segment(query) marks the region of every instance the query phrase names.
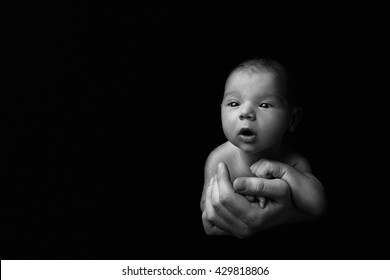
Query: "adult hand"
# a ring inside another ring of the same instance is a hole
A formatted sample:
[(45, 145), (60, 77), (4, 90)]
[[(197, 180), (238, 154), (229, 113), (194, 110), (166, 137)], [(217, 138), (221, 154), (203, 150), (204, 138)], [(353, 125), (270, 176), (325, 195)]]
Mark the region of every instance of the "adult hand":
[(249, 201), (239, 194), (235, 193), (230, 178), (229, 171), (224, 163), (220, 163), (218, 166), (218, 171), (216, 175), (212, 177), (206, 191), (204, 203), (204, 209), (202, 215), (202, 220), (206, 233), (210, 235), (235, 235), (241, 237), (246, 235), (246, 226), (244, 222), (235, 215), (235, 213), (231, 213), (231, 208), (234, 209), (236, 208), (241, 209), (240, 212), (249, 207)]
[[(291, 198), (290, 187), (284, 180), (278, 179), (268, 179), (253, 177), (243, 177), (235, 179), (234, 186), (231, 184), (228, 169), (224, 163), (218, 164), (218, 173), (212, 178), (206, 191), (205, 206), (202, 216), (203, 225), (207, 234), (212, 235), (233, 235), (240, 238), (248, 237), (257, 232), (276, 226), (303, 219), (305, 215), (298, 211), (293, 204)], [(257, 202), (250, 202), (242, 195), (263, 196), (269, 198), (269, 201), (263, 210)]]

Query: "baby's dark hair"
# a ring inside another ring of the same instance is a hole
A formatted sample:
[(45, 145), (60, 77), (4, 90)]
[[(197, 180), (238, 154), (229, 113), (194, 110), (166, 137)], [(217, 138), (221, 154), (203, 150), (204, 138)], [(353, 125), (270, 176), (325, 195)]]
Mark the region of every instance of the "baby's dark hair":
[(296, 83), (295, 79), (289, 69), (288, 69), (283, 65), (277, 61), (273, 59), (267, 58), (254, 58), (256, 59), (251, 59), (243, 62), (238, 65), (231, 70), (228, 76), (227, 82), (232, 74), (238, 71), (248, 71), (256, 73), (263, 70), (269, 71), (281, 76), (282, 76), (286, 84), (286, 97), (288, 101), (290, 106), (293, 107), (296, 105)]

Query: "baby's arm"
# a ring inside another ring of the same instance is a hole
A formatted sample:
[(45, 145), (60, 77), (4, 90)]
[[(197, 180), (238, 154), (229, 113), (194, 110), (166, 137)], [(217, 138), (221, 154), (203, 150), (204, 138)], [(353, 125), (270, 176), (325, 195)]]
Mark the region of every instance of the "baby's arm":
[[(233, 153), (229, 150), (230, 144), (225, 143), (221, 145), (211, 152), (206, 161), (204, 172), (204, 179), (203, 188), (200, 206), (202, 212), (205, 207), (204, 203), (205, 203), (206, 190), (210, 184), (211, 179), (217, 172), (217, 166), (219, 162), (224, 162), (226, 165), (229, 160), (229, 156)], [(265, 197), (261, 197), (245, 196), (250, 202), (257, 202), (261, 208), (265, 208), (267, 200)]]
[(251, 170), (257, 177), (264, 178), (278, 178), (287, 182), (290, 186), (293, 200), (297, 208), (303, 212), (313, 216), (321, 216), (324, 214), (326, 207), (326, 200), (323, 187), (319, 180), (311, 173), (310, 166), (306, 160), (302, 159), (293, 166), (280, 162), (262, 159), (252, 165)]

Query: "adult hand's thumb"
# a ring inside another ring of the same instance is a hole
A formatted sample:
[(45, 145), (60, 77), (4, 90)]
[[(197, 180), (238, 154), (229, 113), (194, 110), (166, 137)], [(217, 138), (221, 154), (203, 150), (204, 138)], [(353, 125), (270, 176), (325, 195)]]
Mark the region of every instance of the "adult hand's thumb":
[(247, 195), (254, 196), (261, 196), (270, 198), (275, 200), (284, 196), (288, 192), (290, 191), (289, 186), (284, 180), (278, 179), (267, 179), (255, 177), (240, 177), (235, 180), (233, 186), (236, 192)]
[(218, 165), (218, 182), (223, 182), (231, 184), (229, 171), (225, 163), (221, 162)]

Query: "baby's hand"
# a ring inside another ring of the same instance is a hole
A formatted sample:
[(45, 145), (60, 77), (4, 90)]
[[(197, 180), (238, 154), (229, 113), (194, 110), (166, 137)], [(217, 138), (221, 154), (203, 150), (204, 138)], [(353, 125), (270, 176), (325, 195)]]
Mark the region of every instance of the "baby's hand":
[(276, 161), (272, 161), (265, 159), (261, 159), (253, 164), (250, 168), (251, 172), (257, 177), (267, 179), (273, 179), (277, 178), (281, 179), (281, 178), (285, 172), (284, 165), (281, 163)]
[(254, 196), (245, 195), (245, 197), (250, 203), (251, 201), (251, 203), (256, 201), (258, 199)]
[(262, 209), (264, 209), (267, 201), (268, 200), (264, 197), (257, 197), (253, 196), (245, 195), (246, 199), (250, 202), (253, 203), (257, 202)]
[[(265, 159), (261, 159), (253, 164), (250, 168), (251, 172), (257, 177), (267, 179), (273, 179), (277, 178), (281, 179), (285, 171), (282, 163)], [(261, 208), (265, 208), (267, 202), (267, 198), (263, 197), (254, 197), (259, 203), (259, 204)]]

